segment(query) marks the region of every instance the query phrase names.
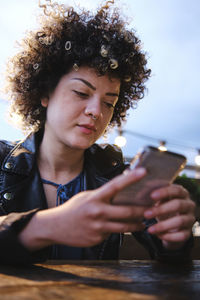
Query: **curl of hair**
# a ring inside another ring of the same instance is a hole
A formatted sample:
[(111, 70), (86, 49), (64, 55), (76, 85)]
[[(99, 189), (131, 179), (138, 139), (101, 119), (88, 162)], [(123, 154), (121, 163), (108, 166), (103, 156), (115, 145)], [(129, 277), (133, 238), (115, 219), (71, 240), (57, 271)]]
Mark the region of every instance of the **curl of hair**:
[[(144, 83), (150, 77), (150, 70), (146, 67), (147, 63), (145, 55), (142, 51), (140, 45), (140, 41), (135, 34), (134, 30), (130, 30), (126, 29), (126, 22), (120, 18), (118, 10), (115, 7), (111, 13), (110, 6), (114, 1), (107, 1), (105, 5), (94, 15), (87, 11), (83, 10), (79, 13), (72, 7), (68, 7), (54, 3), (49, 0), (47, 4), (40, 6), (44, 9), (44, 14), (41, 18), (41, 29), (30, 32), (23, 40), (20, 45), (22, 50), (9, 61), (7, 71), (7, 90), (11, 96), (11, 110), (16, 113), (21, 117), (23, 129), (26, 130), (36, 131), (43, 127), (46, 119), (46, 111), (41, 105), (41, 99), (48, 96), (53, 91), (61, 77), (65, 74), (70, 71), (75, 63), (79, 66), (84, 65), (95, 69), (99, 75), (107, 74), (108, 76), (120, 79), (121, 85), (119, 99), (116, 105), (110, 125), (116, 125), (120, 126), (126, 115), (126, 111), (144, 96), (145, 87)], [(117, 61), (117, 65), (111, 65), (111, 60)]]

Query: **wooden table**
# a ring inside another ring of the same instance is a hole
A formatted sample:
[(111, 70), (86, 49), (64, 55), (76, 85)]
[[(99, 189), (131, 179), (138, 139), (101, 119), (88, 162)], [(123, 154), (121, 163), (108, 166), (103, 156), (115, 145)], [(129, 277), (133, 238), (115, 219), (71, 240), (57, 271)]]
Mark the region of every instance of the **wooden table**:
[(82, 300), (113, 300), (146, 299), (150, 300), (155, 299), (168, 299), (173, 300), (186, 299), (195, 300), (200, 299), (200, 260), (193, 261), (192, 263), (184, 266), (171, 266), (150, 261), (139, 261), (134, 260), (130, 261), (70, 261), (59, 263), (58, 262), (34, 265), (29, 267), (16, 267), (0, 266), (0, 300), (29, 300), (36, 299), (55, 300), (59, 299)]

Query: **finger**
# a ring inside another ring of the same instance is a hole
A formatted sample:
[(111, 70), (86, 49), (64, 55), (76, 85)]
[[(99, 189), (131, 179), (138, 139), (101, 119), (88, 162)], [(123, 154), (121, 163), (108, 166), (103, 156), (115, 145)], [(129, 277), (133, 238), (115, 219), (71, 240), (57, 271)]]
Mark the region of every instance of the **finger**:
[(159, 239), (160, 239), (167, 242), (183, 242), (189, 239), (191, 235), (191, 231), (184, 229), (186, 230), (183, 230), (171, 233), (167, 233), (160, 235), (158, 235)]
[(139, 221), (143, 221), (144, 217), (144, 212), (146, 208), (147, 207), (142, 207), (130, 205), (123, 206), (121, 205), (115, 205), (117, 206), (111, 205), (106, 205), (105, 213), (105, 217), (110, 220), (124, 220), (128, 221), (130, 220)]
[[(86, 208), (85, 209), (84, 213), (87, 218), (93, 220), (101, 220), (105, 221), (110, 220), (124, 220), (129, 221), (129, 220), (133, 221), (134, 220), (139, 221), (137, 220), (143, 221), (144, 219), (144, 212), (147, 208), (143, 206), (123, 205), (113, 205), (109, 203), (105, 202), (94, 201), (94, 196)], [(96, 189), (95, 192), (96, 194)]]
[(152, 226), (148, 228), (148, 232), (152, 234), (156, 234), (157, 235), (165, 233), (174, 231), (178, 231), (182, 229), (187, 229), (191, 230), (193, 225), (195, 221), (195, 217), (192, 215), (182, 215), (180, 216), (175, 216), (166, 220), (162, 221), (159, 222)]
[(158, 217), (163, 217), (169, 215), (169, 214), (172, 215), (179, 213), (180, 214), (190, 213), (194, 213), (195, 209), (195, 202), (189, 199), (174, 199), (172, 200), (164, 203), (157, 206), (155, 206), (149, 209), (144, 212), (144, 217), (148, 219)]
[(121, 233), (130, 232), (143, 231), (145, 229), (145, 225), (143, 223), (139, 222), (132, 223), (114, 222), (106, 222), (104, 225), (104, 231), (110, 233)]
[(187, 190), (180, 185), (173, 184), (168, 186), (167, 186), (156, 190), (151, 193), (151, 198), (156, 201), (161, 200), (169, 200), (175, 198), (189, 198), (189, 194)]
[(121, 191), (122, 189), (135, 182), (138, 181), (145, 176), (146, 172), (147, 171), (143, 168), (138, 168), (134, 170), (125, 170), (127, 171), (120, 175), (119, 175), (98, 189), (98, 196), (102, 198), (107, 198), (108, 201), (117, 194), (117, 192)]

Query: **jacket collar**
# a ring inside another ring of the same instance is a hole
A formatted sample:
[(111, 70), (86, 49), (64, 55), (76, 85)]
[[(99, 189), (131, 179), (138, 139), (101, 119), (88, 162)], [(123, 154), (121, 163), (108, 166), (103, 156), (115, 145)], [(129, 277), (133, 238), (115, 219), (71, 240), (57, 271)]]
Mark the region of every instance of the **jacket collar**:
[[(26, 139), (19, 142), (15, 145), (5, 158), (2, 166), (3, 170), (12, 173), (23, 175), (29, 175), (30, 172), (35, 165), (36, 161), (36, 157), (43, 134), (43, 131), (38, 131), (40, 132), (30, 134)], [(119, 169), (124, 168), (123, 160), (121, 151), (115, 146), (111, 146), (108, 144), (99, 145), (95, 144), (86, 150), (85, 155), (85, 166), (87, 170), (89, 166), (93, 173), (98, 175), (96, 176), (109, 178), (113, 177), (112, 173)]]
[(109, 179), (113, 177), (113, 171), (115, 174), (118, 169), (119, 173), (121, 173), (122, 169), (124, 169), (125, 165), (124, 167), (123, 159), (121, 151), (117, 146), (106, 144), (95, 144), (90, 147), (90, 148), (86, 150), (85, 157), (85, 161), (86, 169), (88, 164), (98, 176), (104, 177)]
[(22, 175), (28, 175), (32, 169), (35, 163), (36, 158), (35, 154), (37, 151), (39, 143), (39, 141), (41, 138), (41, 133), (37, 132), (39, 133), (27, 135), (29, 136), (28, 137), (21, 141), (16, 143), (15, 145), (8, 154), (5, 158), (2, 165), (2, 169), (7, 172)]

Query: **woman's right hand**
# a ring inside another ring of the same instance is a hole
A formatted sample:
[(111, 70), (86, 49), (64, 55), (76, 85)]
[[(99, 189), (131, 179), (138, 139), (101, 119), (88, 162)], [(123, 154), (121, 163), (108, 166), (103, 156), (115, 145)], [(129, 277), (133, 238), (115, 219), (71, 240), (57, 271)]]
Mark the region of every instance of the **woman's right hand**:
[(120, 191), (127, 186), (141, 179), (146, 173), (145, 169), (139, 169), (126, 171), (122, 174), (116, 177), (98, 189), (87, 191), (79, 193), (62, 205), (49, 209), (37, 212), (19, 235), (21, 242), (30, 250), (36, 250), (52, 244), (63, 244), (78, 247), (88, 247), (93, 246), (101, 242), (112, 233), (119, 233), (139, 231), (144, 229), (142, 222), (146, 207), (129, 205), (112, 205), (111, 202), (112, 198)]

